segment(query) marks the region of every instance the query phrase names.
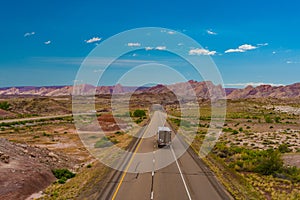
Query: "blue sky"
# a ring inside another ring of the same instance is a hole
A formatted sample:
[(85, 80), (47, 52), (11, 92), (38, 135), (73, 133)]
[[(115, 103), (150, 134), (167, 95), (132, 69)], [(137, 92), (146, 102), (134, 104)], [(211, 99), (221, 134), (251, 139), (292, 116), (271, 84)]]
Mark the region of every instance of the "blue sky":
[[(235, 0), (229, 1), (203, 1), (199, 0), (191, 1), (95, 1), (78, 1), (36, 0), (18, 1), (1, 1), (0, 12), (1, 31), (0, 36), (0, 87), (19, 86), (72, 85), (77, 72), (84, 58), (99, 44), (108, 38), (122, 31), (142, 27), (163, 27), (181, 32), (191, 37), (202, 45), (203, 49), (193, 52), (198, 55), (210, 54), (221, 74), (226, 87), (242, 87), (249, 83), (257, 84), (261, 83), (282, 84), (288, 84), (300, 82), (300, 22), (299, 1), (260, 1), (256, 0), (250, 1)], [(138, 60), (149, 59), (159, 61), (177, 59), (160, 51), (153, 51), (147, 59), (144, 52), (127, 54), (126, 59)], [(122, 71), (124, 66), (120, 64), (113, 67), (109, 76), (113, 77)], [(109, 77), (102, 84), (110, 84)], [(182, 67), (181, 74), (189, 70)]]

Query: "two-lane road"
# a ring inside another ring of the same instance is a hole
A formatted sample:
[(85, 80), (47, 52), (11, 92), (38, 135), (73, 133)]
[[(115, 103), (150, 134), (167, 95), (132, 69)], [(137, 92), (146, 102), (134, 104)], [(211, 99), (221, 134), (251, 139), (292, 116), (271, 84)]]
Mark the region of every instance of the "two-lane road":
[[(148, 126), (145, 129), (143, 137), (138, 144), (133, 155), (128, 163), (127, 167), (118, 180), (114, 184), (114, 188), (109, 199), (116, 200), (147, 200), (151, 199), (164, 200), (183, 200), (200, 199), (207, 200), (230, 199), (224, 191), (217, 190), (216, 188), (209, 179), (215, 179), (209, 169), (203, 169), (189, 151), (186, 151), (181, 155), (179, 159), (175, 159), (184, 147), (180, 140), (174, 140), (171, 146), (167, 148), (158, 149), (156, 143), (156, 134), (158, 127), (164, 125), (166, 115), (159, 111), (155, 111)], [(101, 196), (104, 199), (109, 198)], [(166, 163), (171, 163), (167, 165)]]

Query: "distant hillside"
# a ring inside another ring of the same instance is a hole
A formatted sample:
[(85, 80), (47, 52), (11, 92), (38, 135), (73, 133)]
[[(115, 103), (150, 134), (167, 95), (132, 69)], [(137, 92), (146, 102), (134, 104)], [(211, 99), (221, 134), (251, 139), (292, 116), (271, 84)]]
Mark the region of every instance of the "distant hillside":
[(200, 98), (207, 99), (212, 96), (217, 97), (222, 97), (225, 91), (226, 99), (234, 99), (257, 98), (295, 98), (300, 97), (300, 83), (296, 83), (291, 85), (284, 86), (280, 86), (262, 85), (256, 87), (250, 86), (246, 86), (248, 87), (242, 89), (228, 88), (222, 89), (221, 85), (214, 85), (211, 81), (201, 82), (193, 81), (189, 81), (185, 83), (178, 83), (171, 85), (166, 86), (162, 85), (158, 85), (147, 89), (141, 90), (141, 92), (151, 93), (155, 94), (159, 94), (166, 93), (171, 90), (177, 94), (182, 96), (186, 96), (190, 95), (194, 92)]
[(191, 80), (187, 82), (178, 83), (170, 85), (164, 86), (166, 85), (158, 85), (147, 89), (141, 90), (141, 92), (148, 93), (156, 94), (160, 94), (167, 93), (172, 91), (175, 94), (179, 96), (189, 97), (198, 96), (199, 98), (208, 99), (212, 97), (215, 98), (220, 98), (225, 95), (224, 92), (225, 92), (220, 85), (215, 86), (212, 82), (208, 81), (204, 82), (199, 82)]
[[(0, 96), (15, 96), (13, 95), (22, 96), (53, 96), (51, 97), (58, 96), (69, 96), (72, 94), (74, 87), (72, 86), (53, 86), (37, 87), (30, 86), (26, 87), (12, 87), (0, 88)], [(91, 85), (81, 85), (79, 88), (81, 94), (90, 94), (95, 90), (97, 95), (98, 94), (110, 94), (114, 93), (117, 94), (121, 94), (143, 89), (143, 87), (141, 88), (133, 87), (121, 86), (120, 84), (113, 86), (101, 86), (95, 87)]]
[(237, 89), (228, 94), (227, 98), (230, 99), (234, 99), (255, 98), (265, 98), (269, 97), (274, 98), (291, 98), (300, 97), (300, 83), (296, 83), (294, 84), (285, 86), (281, 86), (261, 85), (256, 87), (250, 86), (245, 87), (247, 88), (241, 89)]
[(220, 85), (215, 85), (209, 81), (203, 82), (191, 81), (186, 82), (167, 85), (158, 85), (151, 87), (140, 87), (142, 88), (123, 86), (119, 84), (112, 86), (101, 86), (95, 87), (91, 85), (82, 85), (73, 91), (74, 87), (72, 86), (60, 86), (38, 87), (22, 87), (0, 88), (0, 96), (28, 95), (33, 96), (69, 96), (75, 91), (80, 92), (80, 94), (90, 94), (94, 91), (96, 91), (96, 94), (124, 94), (129, 92), (142, 93), (157, 94), (161, 94), (173, 92), (177, 95), (184, 96), (191, 96), (195, 94), (200, 98), (207, 99), (213, 96), (216, 97), (220, 97), (224, 96), (224, 92), (226, 94), (228, 99), (262, 98), (291, 98), (300, 97), (300, 83), (296, 83), (291, 85), (284, 86), (280, 86), (262, 85), (255, 87), (251, 86), (241, 89), (237, 89), (227, 88), (223, 89)]

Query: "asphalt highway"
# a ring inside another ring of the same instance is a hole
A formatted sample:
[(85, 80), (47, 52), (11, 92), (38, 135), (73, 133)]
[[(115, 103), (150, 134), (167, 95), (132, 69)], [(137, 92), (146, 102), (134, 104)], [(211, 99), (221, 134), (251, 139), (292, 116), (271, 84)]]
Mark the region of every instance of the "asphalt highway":
[[(120, 173), (117, 179), (110, 182), (112, 189), (108, 196), (102, 196), (101, 199), (124, 200), (147, 200), (151, 199), (160, 200), (189, 200), (193, 199), (202, 200), (232, 199), (227, 194), (222, 186), (219, 184), (211, 171), (200, 163), (200, 159), (189, 151), (184, 151), (185, 147), (180, 140), (173, 140), (171, 146), (158, 149), (156, 142), (156, 133), (159, 126), (167, 125), (165, 122), (166, 115), (159, 111), (155, 111), (148, 126), (144, 128), (142, 139), (138, 141), (134, 152), (128, 161), (124, 172), (118, 172)], [(172, 138), (176, 135), (173, 133)]]

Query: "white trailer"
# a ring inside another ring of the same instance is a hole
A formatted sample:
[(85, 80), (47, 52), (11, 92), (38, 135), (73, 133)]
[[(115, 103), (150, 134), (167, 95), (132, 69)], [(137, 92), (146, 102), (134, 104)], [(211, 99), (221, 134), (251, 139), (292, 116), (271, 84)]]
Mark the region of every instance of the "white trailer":
[(171, 143), (171, 131), (169, 127), (158, 127), (157, 140), (158, 146), (159, 148), (165, 146), (169, 146)]

